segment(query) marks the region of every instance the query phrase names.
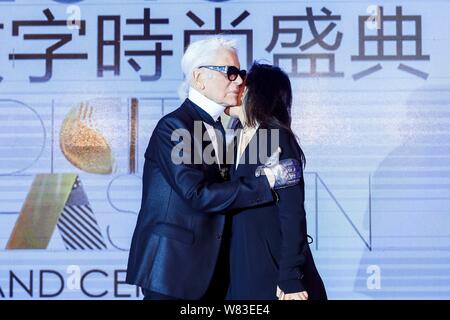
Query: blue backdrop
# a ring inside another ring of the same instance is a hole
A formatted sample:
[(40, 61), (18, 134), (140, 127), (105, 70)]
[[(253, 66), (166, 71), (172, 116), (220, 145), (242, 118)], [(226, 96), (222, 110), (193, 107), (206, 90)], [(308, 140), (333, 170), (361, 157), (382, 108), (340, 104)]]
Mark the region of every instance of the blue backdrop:
[(215, 34), (238, 39), (241, 65), (246, 68), (256, 59), (279, 65), (290, 75), (294, 92), (293, 125), (307, 158), (306, 181), (308, 233), (314, 237), (313, 253), (331, 299), (415, 298), (450, 299), (450, 109), (450, 38), (449, 1), (295, 1), (245, 1), (107, 0), (61, 1), (0, 0), (0, 299), (56, 298), (61, 299), (113, 298), (128, 299), (142, 298), (136, 288), (124, 284), (128, 250), (140, 203), (143, 154), (156, 121), (180, 105), (176, 92), (182, 80), (180, 61), (184, 48), (189, 42)]

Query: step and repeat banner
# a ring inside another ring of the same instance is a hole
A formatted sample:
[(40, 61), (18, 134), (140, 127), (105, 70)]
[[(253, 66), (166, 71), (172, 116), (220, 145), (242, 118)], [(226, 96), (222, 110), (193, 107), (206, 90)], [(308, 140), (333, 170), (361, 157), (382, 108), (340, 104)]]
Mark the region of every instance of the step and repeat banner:
[(241, 68), (248, 68), (255, 60), (280, 66), (289, 74), (294, 90), (293, 127), (307, 158), (305, 177), (308, 232), (314, 239), (311, 249), (331, 299), (450, 299), (450, 58), (450, 1), (317, 1), (231, 0), (225, 1), (125, 0), (0, 0), (0, 299), (141, 299), (142, 295), (136, 287), (125, 284), (127, 256), (141, 200), (141, 181), (145, 150), (157, 120), (180, 105), (177, 90), (183, 79), (180, 63), (185, 47), (193, 41), (218, 34), (238, 40)]

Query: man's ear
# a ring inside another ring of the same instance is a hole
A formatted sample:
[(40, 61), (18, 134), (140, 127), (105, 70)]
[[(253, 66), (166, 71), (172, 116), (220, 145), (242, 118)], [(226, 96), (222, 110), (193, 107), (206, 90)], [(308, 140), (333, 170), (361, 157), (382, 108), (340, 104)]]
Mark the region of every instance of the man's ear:
[(205, 88), (204, 78), (201, 73), (200, 70), (197, 69), (193, 71), (193, 80), (194, 84), (197, 89), (202, 90)]

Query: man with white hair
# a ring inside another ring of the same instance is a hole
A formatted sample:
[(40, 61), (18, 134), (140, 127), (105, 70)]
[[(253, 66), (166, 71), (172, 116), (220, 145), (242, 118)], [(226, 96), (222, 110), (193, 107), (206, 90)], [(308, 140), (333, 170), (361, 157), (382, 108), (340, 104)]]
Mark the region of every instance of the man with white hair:
[[(274, 189), (298, 183), (301, 176), (300, 164), (294, 161), (264, 167), (266, 174), (246, 180), (227, 181), (226, 174), (224, 130), (219, 118), (226, 107), (239, 105), (246, 71), (241, 70), (234, 41), (217, 37), (195, 42), (188, 47), (182, 59), (182, 69), (186, 79), (180, 90), (181, 97), (188, 97), (180, 107), (160, 120), (154, 130), (145, 154), (142, 202), (131, 245), (126, 282), (141, 287), (146, 299), (225, 299), (227, 287), (227, 251), (228, 235), (227, 212), (232, 209), (251, 207), (275, 201)], [(210, 161), (203, 155), (209, 152), (214, 161)], [(286, 173), (281, 177), (280, 172)]]

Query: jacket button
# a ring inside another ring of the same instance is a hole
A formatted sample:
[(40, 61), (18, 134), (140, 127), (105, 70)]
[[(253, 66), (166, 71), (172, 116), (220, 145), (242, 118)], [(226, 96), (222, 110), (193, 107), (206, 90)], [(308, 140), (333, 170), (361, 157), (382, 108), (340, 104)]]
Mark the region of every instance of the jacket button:
[(222, 239), (222, 235), (220, 234), (219, 234), (216, 236), (217, 240), (221, 240)]

